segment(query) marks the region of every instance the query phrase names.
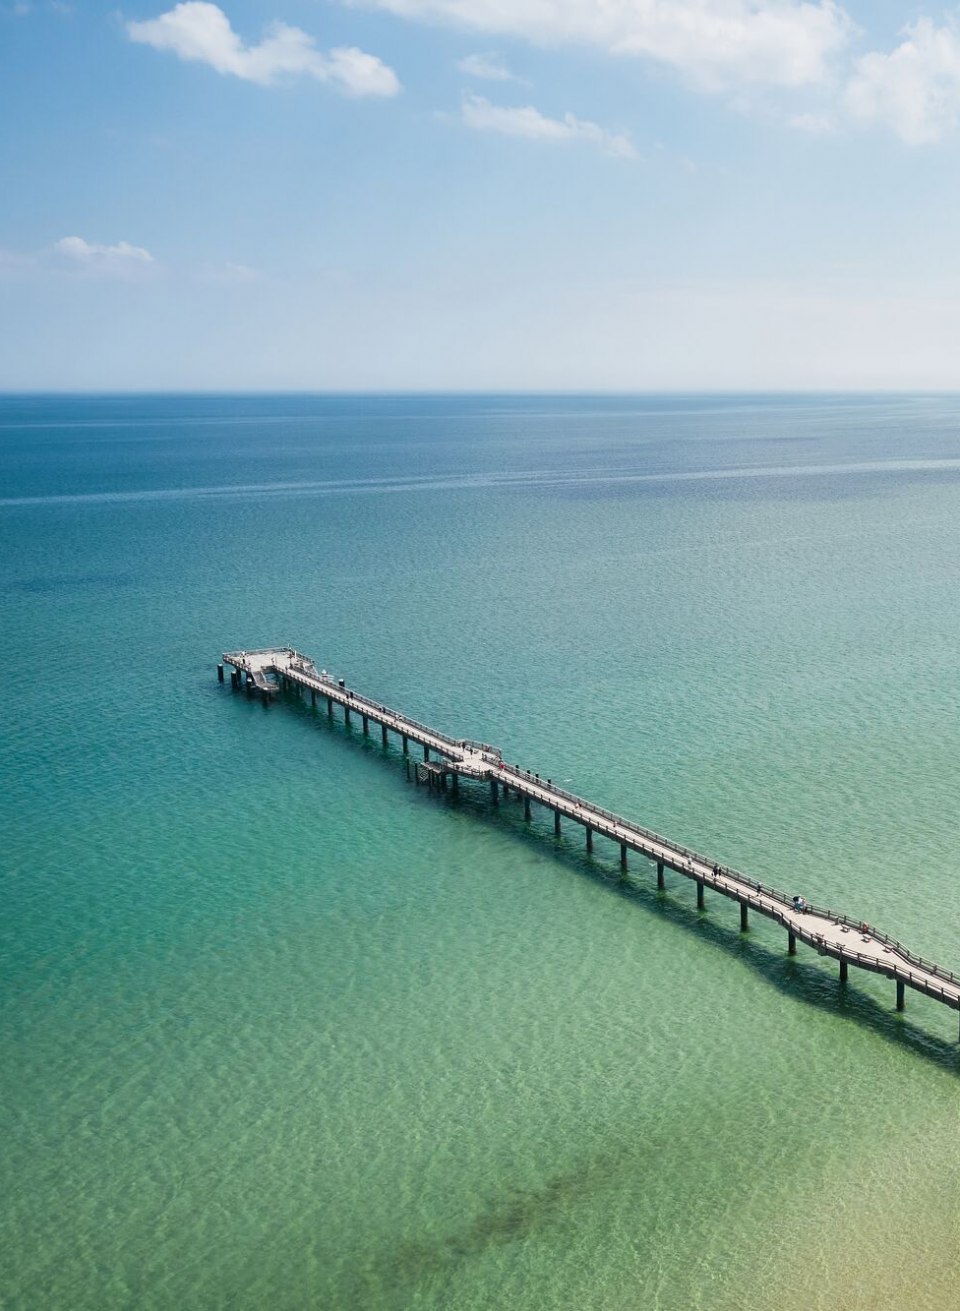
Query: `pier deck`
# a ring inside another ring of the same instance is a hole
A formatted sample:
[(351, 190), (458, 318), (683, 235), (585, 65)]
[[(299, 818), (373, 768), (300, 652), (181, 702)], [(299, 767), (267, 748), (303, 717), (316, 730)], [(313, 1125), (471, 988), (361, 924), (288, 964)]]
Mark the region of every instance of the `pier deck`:
[(793, 897), (760, 883), (569, 792), (531, 772), (504, 761), (500, 750), (487, 744), (450, 737), (354, 691), (291, 647), (223, 653), (223, 663), (232, 667), (232, 684), (267, 700), (284, 687), (310, 693), (314, 706), (318, 697), (326, 698), (328, 714), (339, 704), (348, 722), (352, 713), (361, 717), (366, 732), (371, 721), (380, 727), (384, 744), (390, 730), (401, 738), (405, 756), (412, 741), (422, 748), (424, 765), (416, 768), (439, 786), (457, 786), (460, 777), (488, 782), (494, 803), (511, 790), (523, 803), (528, 820), (532, 801), (553, 812), (555, 832), (559, 835), (563, 818), (583, 826), (589, 851), (596, 835), (620, 845), (620, 865), (625, 871), (631, 850), (657, 865), (658, 886), (663, 887), (664, 870), (670, 869), (696, 883), (698, 907), (703, 908), (706, 888), (741, 904), (741, 929), (747, 930), (750, 909), (777, 922), (788, 933), (788, 950), (793, 954), (798, 941), (839, 962), (841, 982), (847, 979), (849, 965), (882, 974), (897, 982), (897, 1009), (903, 1009), (906, 986), (960, 1011), (960, 977), (907, 949), (894, 939), (854, 917), (809, 904), (803, 912), (795, 909)]

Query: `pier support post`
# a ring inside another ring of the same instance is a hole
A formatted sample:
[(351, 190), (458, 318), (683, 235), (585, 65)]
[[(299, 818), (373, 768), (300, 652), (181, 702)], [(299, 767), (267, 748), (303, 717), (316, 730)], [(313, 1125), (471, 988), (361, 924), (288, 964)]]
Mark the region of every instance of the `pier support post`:
[(704, 882), (699, 879), (696, 881), (697, 895), (697, 910), (703, 910), (705, 905), (704, 896)]
[(628, 867), (628, 858), (627, 853), (628, 849), (626, 843), (621, 843), (620, 850), (620, 866), (622, 871), (626, 871)]
[(748, 920), (748, 905), (744, 902), (740, 902), (740, 928), (741, 932), (747, 932), (749, 927)]
[(350, 709), (349, 705), (344, 705), (344, 721), (346, 725), (349, 725), (351, 721), (351, 716)]
[(386, 724), (381, 724), (381, 728), (382, 744), (385, 748), (388, 744), (388, 730)]
[(316, 690), (311, 688), (311, 708), (316, 709)]
[(362, 717), (362, 730), (364, 735), (369, 735), (369, 724), (368, 717), (365, 713)]
[(402, 737), (402, 751), (405, 756), (408, 755), (409, 749), (408, 737), (404, 734)]
[(430, 759), (430, 750), (428, 746), (424, 744), (423, 749), (423, 758), (424, 762), (428, 762)]
[(845, 984), (848, 979), (848, 962), (845, 958), (841, 958), (839, 965), (839, 979), (840, 983)]
[(897, 979), (896, 1002), (896, 1009), (902, 1012), (905, 1008), (905, 984), (903, 980)]
[(665, 890), (664, 865), (663, 861), (657, 861), (657, 886), (658, 890)]
[(559, 810), (554, 810), (554, 825), (555, 837), (561, 837), (561, 818)]
[(328, 696), (327, 699), (327, 711), (328, 717), (333, 718), (333, 699)]
[(454, 796), (459, 796), (459, 776), (456, 772), (452, 772), (450, 776), (451, 780), (451, 790)]
[(588, 853), (592, 853), (593, 849), (593, 829), (588, 825), (585, 826), (586, 842), (586, 849)]
[(234, 668), (231, 672), (231, 685), (234, 691), (239, 689), (239, 676), (237, 671)]
[(788, 955), (796, 955), (796, 935), (792, 932), (788, 932)]
[(495, 805), (499, 804), (499, 792), (497, 779), (491, 776), (490, 781), (490, 788), (491, 802)]
[(224, 681), (224, 667), (222, 663), (217, 665), (218, 682), (223, 683)]
[(531, 808), (529, 796), (524, 796), (524, 817), (525, 821), (530, 821), (531, 817)]

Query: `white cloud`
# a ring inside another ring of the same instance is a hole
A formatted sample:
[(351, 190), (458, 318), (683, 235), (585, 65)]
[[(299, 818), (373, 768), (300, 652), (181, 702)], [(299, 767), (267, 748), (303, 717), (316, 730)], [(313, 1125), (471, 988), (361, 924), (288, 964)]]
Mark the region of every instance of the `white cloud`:
[(355, 0), (410, 18), (446, 21), (484, 32), (504, 34), (548, 45), (563, 43), (589, 44), (619, 55), (645, 56), (670, 65), (705, 88), (715, 90), (753, 85), (796, 87), (825, 81), (832, 58), (846, 46), (854, 25), (835, 0)]
[(462, 118), (466, 125), (476, 130), (497, 132), (501, 134), (530, 140), (561, 143), (578, 141), (596, 145), (606, 154), (623, 158), (636, 158), (636, 151), (628, 135), (609, 132), (593, 122), (578, 119), (568, 112), (562, 119), (548, 118), (533, 106), (515, 107), (495, 106), (483, 97), (469, 94), (463, 97)]
[(889, 127), (908, 144), (921, 144), (937, 140), (956, 125), (960, 116), (960, 33), (955, 23), (949, 22), (937, 28), (929, 18), (922, 18), (904, 29), (905, 40), (889, 54), (872, 52), (858, 59), (846, 90), (846, 106), (853, 117), (864, 123), (880, 123)]
[(485, 80), (500, 81), (519, 81), (505, 65), (500, 56), (494, 53), (477, 53), (465, 57), (458, 61), (457, 67), (462, 72), (472, 77)]
[(135, 246), (125, 241), (121, 241), (113, 245), (90, 243), (80, 236), (69, 236), (56, 241), (53, 249), (58, 253), (80, 264), (92, 267), (109, 265), (116, 266), (122, 265), (131, 266), (154, 263), (154, 257), (144, 248)]
[[(329, 78), (339, 84), (341, 90), (353, 96), (378, 96), (391, 97), (400, 91), (400, 83), (395, 73), (377, 57), (354, 47), (339, 47), (330, 50), (325, 57)], [(323, 81), (320, 71), (314, 71), (314, 75)]]
[(127, 22), (126, 29), (131, 39), (159, 50), (170, 50), (183, 59), (206, 63), (222, 74), (230, 74), (261, 85), (269, 85), (283, 75), (307, 74), (320, 81), (335, 83), (344, 93), (354, 96), (394, 96), (401, 88), (395, 73), (377, 57), (352, 47), (339, 47), (324, 53), (317, 48), (312, 37), (300, 29), (279, 22), (271, 25), (259, 45), (245, 45), (232, 27), (223, 9), (207, 0), (186, 0), (153, 20)]

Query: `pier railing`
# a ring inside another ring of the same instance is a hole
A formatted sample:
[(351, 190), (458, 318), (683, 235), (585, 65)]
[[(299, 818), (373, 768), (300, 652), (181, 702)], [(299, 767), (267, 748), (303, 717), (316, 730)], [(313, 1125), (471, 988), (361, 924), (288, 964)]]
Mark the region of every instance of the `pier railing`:
[[(463, 741), (454, 739), (448, 735), (387, 706), (346, 688), (340, 688), (332, 677), (328, 675), (329, 682), (317, 674), (305, 673), (297, 668), (292, 671), (294, 678), (298, 673), (321, 684), (323, 695), (332, 695), (362, 714), (365, 707), (373, 716), (389, 716), (405, 729), (411, 729), (436, 742), (441, 742), (450, 748), (454, 757), (464, 749)], [(291, 675), (291, 670), (280, 671)]]
[(703, 866), (712, 874), (715, 868), (720, 875), (747, 885), (750, 889), (779, 902), (787, 908), (792, 908), (794, 898), (784, 892), (760, 883), (729, 866), (720, 866), (705, 856), (634, 822), (626, 819), (561, 787), (549, 780), (544, 780), (514, 765), (504, 764), (503, 773), (556, 795), (571, 804), (574, 808), (606, 820), (613, 827), (641, 837), (654, 846), (662, 848), (666, 853), (683, 857), (688, 862)]
[(948, 970), (912, 951), (891, 936), (872, 926), (866, 926), (864, 922), (828, 908), (821, 908), (811, 904), (809, 908), (812, 913), (831, 920), (837, 924), (861, 932), (868, 927), (870, 937), (889, 948), (909, 964), (954, 986), (960, 987), (960, 975)]
[[(793, 896), (757, 881), (730, 866), (719, 866), (701, 854), (593, 803), (548, 780), (540, 779), (515, 765), (504, 763), (502, 773), (547, 791), (564, 800), (585, 815), (601, 817), (620, 832), (636, 834), (654, 846), (705, 868), (705, 876), (709, 879), (715, 873), (746, 886), (746, 890), (778, 903), (788, 910), (793, 910)], [(960, 987), (960, 976), (910, 950), (895, 938), (870, 926), (870, 936), (895, 952), (905, 962), (954, 986)], [(807, 902), (807, 910), (812, 914), (862, 933), (865, 922), (845, 914)], [(851, 957), (863, 954), (850, 951)]]

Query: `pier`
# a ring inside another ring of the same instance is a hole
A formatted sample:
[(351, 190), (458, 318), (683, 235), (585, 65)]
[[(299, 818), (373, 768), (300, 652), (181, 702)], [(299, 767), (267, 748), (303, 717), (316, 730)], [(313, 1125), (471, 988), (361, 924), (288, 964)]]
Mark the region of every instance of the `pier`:
[[(705, 909), (707, 889), (740, 905), (740, 931), (748, 931), (750, 911), (777, 922), (787, 934), (787, 951), (793, 955), (799, 942), (838, 962), (840, 983), (846, 983), (850, 966), (883, 975), (896, 983), (896, 1009), (903, 1010), (908, 986), (960, 1012), (960, 976), (908, 950), (903, 944), (857, 918), (808, 903), (798, 909), (795, 898), (669, 840), (625, 818), (596, 805), (519, 766), (505, 761), (499, 748), (469, 739), (454, 739), (353, 690), (292, 647), (226, 652), (217, 671), (221, 683), (228, 665), (233, 688), (259, 698), (266, 704), (282, 690), (308, 696), (331, 717), (338, 706), (348, 724), (354, 714), (360, 719), (365, 735), (376, 725), (386, 746), (391, 732), (400, 740), (407, 772), (419, 784), (456, 792), (462, 778), (487, 785), (493, 805), (513, 792), (529, 821), (533, 803), (552, 813), (555, 835), (560, 836), (565, 821), (584, 829), (586, 849), (591, 852), (597, 835), (617, 845), (621, 870), (626, 872), (631, 852), (656, 866), (657, 887), (663, 889), (667, 869), (695, 883), (698, 909)], [(410, 760), (411, 742), (419, 749), (422, 759)]]

